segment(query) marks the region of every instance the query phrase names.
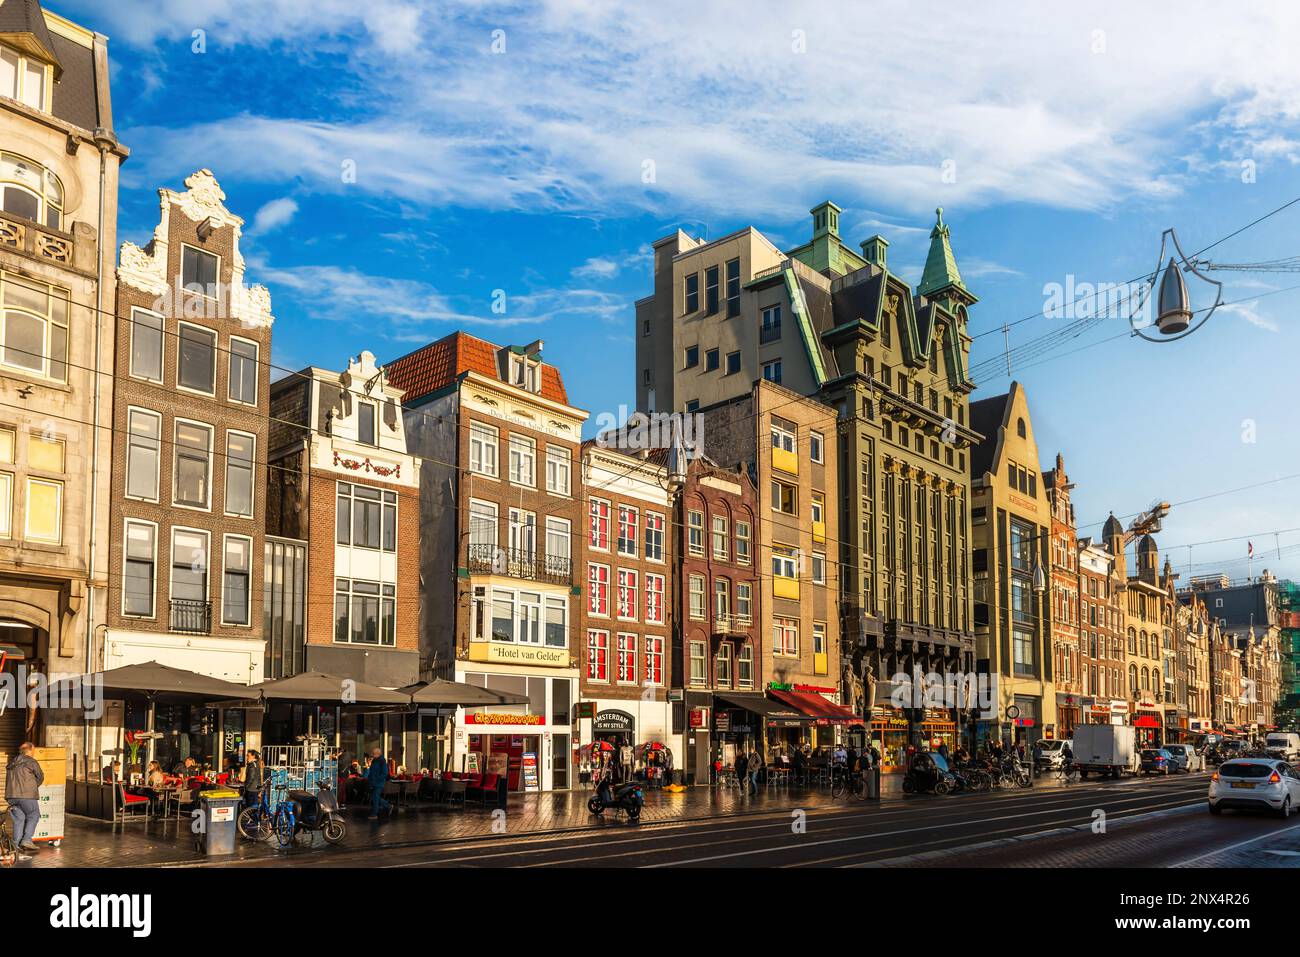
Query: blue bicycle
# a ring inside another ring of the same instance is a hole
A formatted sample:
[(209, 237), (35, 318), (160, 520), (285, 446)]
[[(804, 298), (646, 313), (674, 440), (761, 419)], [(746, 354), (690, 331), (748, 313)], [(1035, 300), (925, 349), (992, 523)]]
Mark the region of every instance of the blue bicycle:
[(237, 823), (240, 833), (247, 839), (255, 841), (266, 841), (274, 834), (280, 847), (287, 847), (293, 843), (298, 827), (295, 802), (290, 800), (281, 801), (273, 811), (270, 807), (268, 796), (271, 789), (269, 785), (260, 790), (258, 803), (241, 811)]

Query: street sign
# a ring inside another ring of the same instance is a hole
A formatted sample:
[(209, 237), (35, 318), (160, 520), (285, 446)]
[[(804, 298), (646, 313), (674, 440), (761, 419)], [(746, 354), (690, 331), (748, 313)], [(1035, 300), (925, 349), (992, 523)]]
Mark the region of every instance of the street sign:
[(1019, 707), (1015, 705), (1010, 705), (1006, 710), (1006, 717), (1013, 720), (1019, 718), (1021, 712)]

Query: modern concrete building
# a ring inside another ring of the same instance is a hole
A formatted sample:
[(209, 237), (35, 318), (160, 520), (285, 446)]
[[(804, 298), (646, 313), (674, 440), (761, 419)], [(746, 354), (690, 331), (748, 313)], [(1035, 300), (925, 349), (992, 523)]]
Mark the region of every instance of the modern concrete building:
[[(42, 672), (79, 673), (102, 665), (108, 603), (110, 455), (118, 170), (128, 153), (114, 135), (106, 38), (42, 8), (36, 0), (5, 0), (0, 5), (0, 621), (9, 660)], [(9, 708), (0, 715), (0, 752), (11, 753), (25, 736), (45, 745), (67, 747), (80, 763), (89, 751), (98, 768), (98, 751), (81, 712)]]
[(813, 208), (810, 241), (785, 252), (750, 228), (707, 243), (678, 232), (655, 243), (654, 293), (636, 304), (638, 409), (671, 412), (705, 409), (744, 395), (758, 378), (821, 401), (835, 410), (839, 493), (836, 504), (841, 533), (827, 557), (845, 570), (841, 582), (841, 631), (854, 682), (867, 688), (877, 727), (918, 743), (923, 733), (952, 733), (961, 719), (956, 709), (895, 709), (893, 676), (919, 670), (948, 675), (975, 669), (971, 595), (968, 454), (981, 436), (968, 425), (968, 309), (977, 301), (961, 278), (941, 213), (931, 233), (931, 245), (922, 281), (915, 291), (887, 268), (885, 238), (875, 235), (853, 251), (840, 238), (840, 208), (828, 202)]

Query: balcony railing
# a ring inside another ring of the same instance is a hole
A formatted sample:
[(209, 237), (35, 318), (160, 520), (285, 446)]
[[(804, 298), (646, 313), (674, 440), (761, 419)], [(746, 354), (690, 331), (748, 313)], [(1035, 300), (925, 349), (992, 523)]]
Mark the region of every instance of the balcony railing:
[(521, 550), (502, 548), (494, 545), (471, 543), (469, 547), (468, 568), (472, 574), (492, 574), (533, 581), (567, 585), (572, 583), (572, 563), (570, 558), (563, 556), (539, 556), (534, 553)]
[(172, 599), (170, 603), (170, 628), (173, 632), (185, 634), (211, 634), (211, 602), (207, 601)]
[(760, 344), (764, 344), (777, 341), (781, 338), (781, 324), (779, 322), (772, 324), (760, 325)]
[(48, 228), (34, 222), (0, 213), (0, 246), (10, 247), (35, 257), (67, 265), (73, 265), (74, 244), (71, 236)]
[(715, 614), (713, 619), (714, 625), (713, 630), (714, 634), (720, 635), (739, 634), (747, 632), (752, 626), (752, 616)]

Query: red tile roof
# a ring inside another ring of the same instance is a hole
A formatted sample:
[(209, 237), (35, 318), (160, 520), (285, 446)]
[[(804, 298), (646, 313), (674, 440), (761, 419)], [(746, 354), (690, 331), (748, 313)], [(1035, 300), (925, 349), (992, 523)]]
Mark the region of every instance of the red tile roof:
[[(474, 372), (504, 383), (500, 375), (496, 358), (501, 347), (463, 332), (458, 331), (386, 364), (384, 368), (389, 384), (404, 391), (403, 402), (408, 405), (417, 402), (424, 397), (449, 387), (458, 377), (468, 372)], [(560, 373), (554, 366), (542, 363), (541, 397), (567, 405), (567, 396)]]

